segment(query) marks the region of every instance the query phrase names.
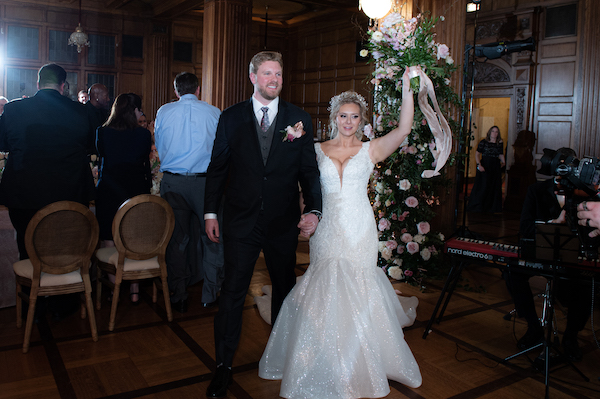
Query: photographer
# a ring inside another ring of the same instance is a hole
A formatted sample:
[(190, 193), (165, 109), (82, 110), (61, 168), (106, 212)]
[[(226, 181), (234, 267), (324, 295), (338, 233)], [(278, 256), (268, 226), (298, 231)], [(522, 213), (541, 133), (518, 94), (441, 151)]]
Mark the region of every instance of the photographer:
[[(557, 193), (554, 178), (549, 180), (534, 183), (529, 187), (522, 211), (520, 223), (520, 234), (522, 238), (529, 239), (535, 238), (536, 231), (535, 226), (536, 222), (561, 224), (566, 222), (564, 206), (566, 197)], [(562, 345), (566, 356), (573, 361), (581, 360), (582, 354), (578, 342), (578, 333), (585, 327), (591, 306), (588, 295), (588, 290), (581, 287), (579, 281), (556, 279), (556, 296), (561, 303), (568, 308), (567, 323), (563, 336)], [(544, 336), (544, 332), (537, 314), (534, 301), (534, 297), (529, 284), (529, 279), (532, 274), (512, 269), (504, 273), (508, 289), (514, 301), (518, 316), (525, 318), (528, 326), (527, 332), (517, 342), (518, 348), (523, 350), (531, 347), (540, 342)], [(557, 151), (567, 156), (571, 155), (575, 156), (575, 152), (568, 148), (562, 148)]]
[(596, 229), (592, 231), (589, 234), (590, 237), (595, 237), (600, 236), (600, 202), (595, 202), (585, 201), (580, 203), (577, 207), (577, 216), (579, 219), (578, 224), (583, 226), (592, 227)]

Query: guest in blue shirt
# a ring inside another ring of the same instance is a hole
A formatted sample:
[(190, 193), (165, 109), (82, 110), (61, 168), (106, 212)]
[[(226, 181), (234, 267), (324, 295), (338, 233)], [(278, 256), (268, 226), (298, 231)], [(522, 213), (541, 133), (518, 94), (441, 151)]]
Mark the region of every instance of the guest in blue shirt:
[(169, 288), (172, 293), (171, 299), (173, 308), (182, 313), (186, 312), (188, 294), (185, 287), (204, 279), (202, 294), (202, 305), (206, 307), (215, 306), (223, 277), (223, 244), (210, 241), (206, 235), (203, 216), (204, 212), (204, 193), (207, 169), (209, 164), (219, 118), (221, 113), (219, 109), (198, 99), (200, 89), (198, 79), (194, 74), (182, 72), (174, 80), (175, 93), (180, 100), (162, 106), (157, 113), (155, 124), (155, 143), (161, 163), (160, 170), (163, 174), (161, 185), (161, 196), (167, 200), (173, 209), (175, 216), (175, 229), (167, 250), (166, 256), (168, 271)]

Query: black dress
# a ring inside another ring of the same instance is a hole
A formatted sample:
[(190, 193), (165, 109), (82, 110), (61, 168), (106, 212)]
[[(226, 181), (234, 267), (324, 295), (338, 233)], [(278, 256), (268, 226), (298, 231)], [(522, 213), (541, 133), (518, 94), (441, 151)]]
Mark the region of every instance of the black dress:
[(476, 151), (482, 154), (480, 162), (484, 169), (484, 173), (477, 170), (474, 185), (469, 198), (468, 211), (497, 213), (502, 211), (502, 171), (499, 156), (503, 154), (503, 143), (493, 143), (484, 139), (480, 141)]
[(96, 197), (96, 214), (99, 224), (101, 240), (112, 240), (112, 221), (119, 207), (124, 201), (137, 195), (150, 193), (152, 182), (149, 157), (151, 149), (151, 133), (147, 129), (140, 127), (130, 130), (119, 131), (108, 127), (101, 127), (97, 129), (96, 145), (101, 161)]

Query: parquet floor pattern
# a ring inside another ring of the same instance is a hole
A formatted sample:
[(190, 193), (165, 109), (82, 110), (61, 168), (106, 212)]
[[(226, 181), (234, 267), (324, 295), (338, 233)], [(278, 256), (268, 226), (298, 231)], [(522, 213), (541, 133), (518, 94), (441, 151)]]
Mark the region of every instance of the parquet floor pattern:
[[(22, 354), (23, 329), (16, 329), (14, 306), (0, 310), (0, 399), (28, 398), (203, 398), (214, 367), (213, 319), (216, 309), (204, 309), (199, 306), (201, 289), (199, 285), (190, 288), (190, 310), (184, 314), (174, 313), (174, 322), (167, 323), (163, 303), (151, 304), (150, 287), (144, 286), (140, 305), (134, 308), (125, 295), (121, 299), (114, 333), (107, 330), (110, 307), (105, 296), (102, 310), (95, 312), (101, 339), (95, 343), (91, 340), (88, 322), (75, 314), (58, 322), (47, 320), (34, 326), (30, 353)], [(533, 369), (530, 362), (537, 354), (519, 357), (508, 363), (501, 362), (504, 358), (516, 352), (516, 338), (525, 333), (526, 325), (521, 319), (508, 321), (503, 318), (513, 307), (498, 269), (484, 267), (470, 267), (463, 274), (462, 288), (456, 289), (441, 324), (435, 324), (426, 339), (421, 338), (443, 284), (441, 280), (428, 282), (425, 291), (396, 281), (394, 286), (407, 295), (416, 295), (420, 301), (416, 323), (404, 331), (421, 369), (424, 384), (418, 389), (411, 389), (392, 381), (389, 398), (543, 398), (545, 389), (543, 375)], [(253, 301), (253, 295), (261, 295), (261, 287), (270, 282), (262, 258), (257, 264), (245, 307), (243, 333), (234, 365), (234, 379), (227, 398), (248, 399), (278, 398), (279, 382), (261, 380), (257, 374), (258, 363), (271, 329), (260, 317)], [(585, 358), (576, 364), (591, 380), (587, 383), (570, 367), (566, 366), (551, 373), (550, 398), (600, 398), (600, 351), (594, 340), (591, 323), (579, 336)], [(515, 242), (518, 226), (518, 215), (469, 215), (469, 228), (494, 241)], [(308, 265), (308, 242), (301, 242), (298, 248), (297, 274), (302, 274)], [(564, 329), (564, 314), (558, 311), (558, 330)], [(544, 284), (542, 278), (534, 278), (534, 284), (540, 291)], [(600, 321), (600, 313), (595, 309), (594, 318)], [(463, 287), (479, 288), (473, 292)], [(541, 307), (541, 299), (535, 301)]]

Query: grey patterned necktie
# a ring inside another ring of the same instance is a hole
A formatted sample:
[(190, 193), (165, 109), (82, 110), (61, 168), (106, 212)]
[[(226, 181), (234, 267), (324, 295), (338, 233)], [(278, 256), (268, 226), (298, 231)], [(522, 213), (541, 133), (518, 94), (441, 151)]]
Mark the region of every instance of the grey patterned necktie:
[(261, 110), (263, 113), (263, 115), (260, 126), (261, 126), (262, 131), (265, 132), (268, 130), (270, 123), (268, 115), (268, 112), (269, 108), (267, 107), (262, 107)]

